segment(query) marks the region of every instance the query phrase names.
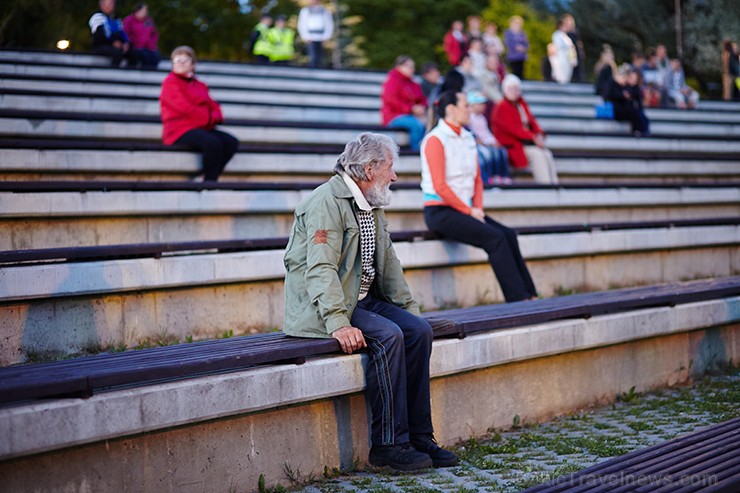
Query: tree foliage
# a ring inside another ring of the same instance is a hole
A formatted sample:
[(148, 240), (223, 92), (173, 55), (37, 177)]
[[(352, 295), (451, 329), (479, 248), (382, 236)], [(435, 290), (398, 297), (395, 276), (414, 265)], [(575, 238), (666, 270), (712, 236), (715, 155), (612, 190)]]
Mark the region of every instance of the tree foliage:
[(503, 37), (504, 30), (508, 29), (509, 19), (516, 14), (520, 16), (525, 20), (523, 29), (527, 34), (530, 45), (527, 62), (525, 64), (525, 77), (529, 79), (541, 79), (541, 60), (545, 56), (547, 44), (551, 42), (552, 35), (556, 28), (556, 19), (551, 13), (543, 11), (536, 11), (524, 2), (516, 1), (503, 2), (492, 0), (489, 5), (483, 12), (483, 17), (485, 21), (497, 23), (499, 34)]
[[(186, 44), (192, 45), (200, 57), (233, 60), (246, 59), (245, 43), (262, 10), (268, 7), (272, 14), (297, 15), (298, 7), (292, 0), (257, 0), (249, 2), (252, 8), (246, 12), (238, 0), (148, 0), (149, 11), (160, 32), (160, 51), (166, 55), (176, 46)], [(0, 46), (53, 49), (58, 39), (70, 39), (73, 51), (83, 51), (91, 48), (91, 36), (87, 23), (90, 16), (97, 8), (97, 0), (3, 0), (4, 9), (0, 15)], [(130, 13), (137, 0), (118, 0), (116, 4), (116, 16), (123, 18)]]
[(394, 0), (346, 0), (346, 14), (351, 20), (351, 35), (364, 56), (367, 66), (377, 68), (390, 68), (398, 55), (405, 54), (414, 58), (418, 64), (432, 59), (442, 64), (445, 59), (443, 53), (442, 40), (453, 19), (462, 19), (471, 14), (479, 14), (488, 1), (484, 0), (408, 0), (401, 2)]

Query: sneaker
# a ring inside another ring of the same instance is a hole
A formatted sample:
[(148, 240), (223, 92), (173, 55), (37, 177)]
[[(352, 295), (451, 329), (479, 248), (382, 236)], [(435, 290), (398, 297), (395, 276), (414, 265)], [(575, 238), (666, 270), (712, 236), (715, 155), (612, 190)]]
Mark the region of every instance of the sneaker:
[(441, 448), (432, 434), (418, 434), (411, 436), (411, 443), (417, 451), (423, 452), (431, 457), (434, 467), (447, 467), (457, 465), (459, 461), (458, 457), (452, 452)]
[(429, 455), (418, 451), (409, 443), (404, 444), (389, 446), (375, 446), (371, 448), (369, 455), (369, 463), (376, 467), (388, 466), (394, 469), (402, 471), (413, 471), (432, 467), (433, 462)]

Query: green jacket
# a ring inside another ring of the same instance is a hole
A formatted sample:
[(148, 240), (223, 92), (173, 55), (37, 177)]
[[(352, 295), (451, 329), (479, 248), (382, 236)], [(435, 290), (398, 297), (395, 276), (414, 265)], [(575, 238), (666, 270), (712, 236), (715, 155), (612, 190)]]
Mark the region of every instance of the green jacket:
[[(320, 186), (296, 207), (294, 222), (284, 259), (286, 271), (285, 288), (285, 333), (293, 336), (304, 337), (329, 337), (332, 332), (344, 326), (348, 326), (358, 300), (361, 275), (360, 229), (354, 211), (354, 198), (341, 176), (335, 175), (326, 183)], [(376, 269), (373, 294), (418, 316), (420, 312), (418, 304), (412, 298), (399, 261), (393, 248), (387, 228), (387, 222), (383, 209), (373, 209), (377, 232), (375, 265)]]

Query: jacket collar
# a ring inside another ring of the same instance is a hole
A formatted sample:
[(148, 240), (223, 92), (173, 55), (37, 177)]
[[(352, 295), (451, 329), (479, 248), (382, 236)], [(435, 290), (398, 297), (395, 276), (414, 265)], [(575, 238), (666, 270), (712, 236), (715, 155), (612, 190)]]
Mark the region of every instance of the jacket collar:
[(459, 134), (453, 130), (451, 126), (443, 119), (440, 119), (437, 126), (439, 127), (440, 131), (444, 133), (453, 137), (463, 137), (467, 131), (465, 127), (461, 127), (461, 130)]
[(371, 211), (373, 208), (368, 202), (361, 190), (354, 180), (350, 176), (345, 173), (342, 173), (341, 176), (351, 193), (357, 205), (361, 210), (366, 211)]

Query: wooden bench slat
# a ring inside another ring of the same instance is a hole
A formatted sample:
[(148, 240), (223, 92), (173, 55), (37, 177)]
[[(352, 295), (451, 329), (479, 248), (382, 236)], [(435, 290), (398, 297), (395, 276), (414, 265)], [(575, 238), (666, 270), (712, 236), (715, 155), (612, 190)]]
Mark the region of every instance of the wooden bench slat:
[[(682, 484), (681, 479), (692, 475), (696, 478), (715, 476), (717, 491), (737, 491), (740, 484), (740, 478), (737, 474), (740, 462), (740, 418), (736, 418), (659, 444), (621, 456), (546, 483), (527, 489), (522, 493), (569, 493), (602, 491), (611, 493), (639, 491), (662, 492), (697, 491), (697, 484)], [(637, 485), (637, 479), (655, 478), (653, 483)], [(728, 490), (722, 488), (735, 488)]]

